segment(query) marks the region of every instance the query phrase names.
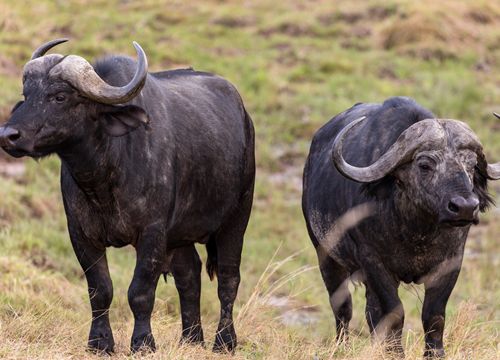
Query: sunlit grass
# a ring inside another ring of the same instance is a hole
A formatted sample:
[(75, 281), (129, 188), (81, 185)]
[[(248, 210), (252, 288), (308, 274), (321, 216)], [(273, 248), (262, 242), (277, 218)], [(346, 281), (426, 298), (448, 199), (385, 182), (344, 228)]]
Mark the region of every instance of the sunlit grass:
[[(49, 39), (66, 36), (72, 40), (53, 51), (78, 54), (91, 59), (109, 53), (133, 54), (132, 40), (138, 41), (146, 50), (152, 71), (189, 66), (218, 73), (236, 84), (254, 121), (256, 129), (258, 171), (254, 207), (245, 242), (242, 266), (242, 281), (236, 306), (237, 328), (240, 345), (234, 358), (277, 359), (328, 358), (363, 359), (386, 355), (371, 345), (364, 316), (364, 288), (351, 286), (354, 301), (353, 336), (349, 348), (334, 342), (333, 317), (300, 209), (301, 173), (312, 135), (328, 119), (358, 102), (379, 102), (392, 95), (411, 96), (439, 116), (464, 120), (478, 133), (490, 161), (500, 161), (500, 130), (492, 111), (498, 111), (500, 47), (500, 10), (496, 2), (482, 1), (409, 2), (401, 1), (347, 1), (331, 2), (309, 1), (273, 2), (262, 0), (242, 3), (215, 1), (3, 1), (0, 9), (0, 122), (7, 116), (12, 105), (20, 99), (22, 67), (35, 47)], [(25, 174), (17, 179), (0, 178), (0, 320), (2, 335), (0, 350), (1, 358), (94, 358), (84, 350), (91, 320), (86, 285), (68, 238), (59, 187), (59, 161), (54, 157), (37, 162), (27, 160)], [(447, 309), (446, 347), (451, 359), (493, 359), (499, 357), (500, 281), (496, 270), (499, 266), (498, 243), (500, 213), (496, 209), (483, 217), (483, 225), (474, 228), (468, 243), (462, 272)], [(157, 358), (190, 359), (219, 358), (207, 350), (179, 345), (180, 319), (177, 294), (171, 277), (167, 284), (159, 283), (152, 327), (159, 347)], [(111, 313), (118, 358), (127, 358), (133, 319), (127, 303), (127, 289), (132, 276), (135, 254), (132, 248), (109, 249), (110, 268), (115, 290)], [(416, 286), (399, 289), (406, 311), (404, 343), (408, 360), (420, 358), (423, 351), (423, 336), (420, 319), (423, 288)], [(213, 339), (219, 312), (215, 283), (202, 275), (202, 318), (208, 350)], [(283, 325), (283, 309), (265, 302), (271, 296), (293, 300), (293, 307), (310, 309), (316, 320), (307, 325)], [(203, 260), (206, 251), (199, 247)]]

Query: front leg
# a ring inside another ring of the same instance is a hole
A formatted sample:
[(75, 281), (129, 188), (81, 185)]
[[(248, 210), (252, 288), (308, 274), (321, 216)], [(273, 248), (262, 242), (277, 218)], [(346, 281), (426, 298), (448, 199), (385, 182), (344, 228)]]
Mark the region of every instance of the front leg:
[(154, 306), (156, 288), (161, 273), (165, 271), (167, 255), (164, 238), (159, 231), (152, 229), (148, 229), (137, 243), (137, 259), (133, 279), (128, 291), (128, 296), (129, 304), (133, 313), (135, 322), (131, 343), (131, 352), (146, 351), (155, 351), (156, 347), (150, 324), (152, 311)]
[(370, 287), (368, 284), (365, 284), (366, 290), (365, 296), (366, 298), (366, 303), (365, 314), (367, 322), (369, 327), (370, 333), (374, 333), (375, 329), (379, 323), (382, 317), (382, 312), (380, 303), (378, 297), (374, 291)]
[(110, 353), (114, 351), (114, 341), (109, 320), (109, 308), (112, 301), (113, 293), (113, 287), (108, 268), (105, 249), (97, 249), (88, 242), (81, 240), (84, 238), (77, 235), (70, 225), (70, 232), (72, 244), (76, 255), (80, 263), (86, 277), (92, 312), (92, 320), (88, 343), (88, 349)]
[(363, 269), (369, 298), (367, 305), (367, 310), (370, 316), (369, 323), (372, 334), (375, 340), (381, 340), (387, 342), (387, 351), (404, 356), (404, 352), (401, 343), (402, 332), (404, 323), (404, 312), (403, 307), (398, 295), (398, 289), (399, 283), (385, 268), (380, 260), (367, 256)]
[(443, 335), (445, 323), (445, 311), (448, 300), (458, 278), (461, 266), (462, 256), (443, 262), (424, 282), (425, 286), (425, 295), (422, 313), (422, 319), (425, 336), (425, 351), (424, 358), (441, 357), (445, 355), (443, 344)]

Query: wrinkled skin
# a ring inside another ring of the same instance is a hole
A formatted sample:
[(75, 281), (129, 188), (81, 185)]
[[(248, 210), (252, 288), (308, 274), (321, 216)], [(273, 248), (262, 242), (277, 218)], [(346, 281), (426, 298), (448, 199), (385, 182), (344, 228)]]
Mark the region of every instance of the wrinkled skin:
[(335, 117), (316, 133), (304, 171), (303, 210), (311, 240), (317, 251), (321, 273), (328, 291), (337, 326), (337, 336), (341, 338), (348, 336), (348, 325), (352, 315), (352, 305), (347, 283), (353, 274), (364, 282), (366, 289), (366, 316), (369, 327), (375, 340), (386, 340), (389, 351), (402, 354), (401, 337), (404, 319), (403, 307), (397, 293), (400, 282), (425, 284), (425, 298), (422, 313), (422, 320), (425, 333), (425, 357), (444, 356), (443, 337), (446, 304), (459, 274), (469, 227), (478, 222), (478, 213), (485, 210), (492, 201), (487, 192), (487, 172), (480, 144), (470, 129), (463, 123), (452, 120), (437, 120), (433, 124), (443, 134), (431, 143), (423, 142), (409, 160), (399, 165), (382, 179), (369, 183), (356, 182), (340, 174), (332, 160), (332, 147), (338, 133), (349, 123), (363, 116), (367, 119), (347, 135), (343, 151), (347, 163), (360, 167), (371, 165), (394, 144), (400, 134), (414, 124), (425, 119), (433, 119), (434, 115), (408, 98), (392, 98), (381, 104), (358, 104)]
[[(92, 321), (88, 344), (91, 349), (113, 352), (114, 344), (108, 312), (114, 294), (106, 257), (106, 247), (133, 245), (137, 252), (137, 260), (128, 298), (135, 320), (131, 344), (132, 351), (156, 349), (150, 322), (157, 284), (161, 274), (172, 273), (180, 296), (183, 341), (200, 343), (204, 340), (200, 317), (201, 261), (194, 247), (195, 243), (207, 243), (208, 255), (207, 268), (211, 276), (217, 275), (221, 314), (214, 349), (218, 351), (233, 351), (236, 345), (232, 313), (240, 279), (239, 269), (243, 239), (251, 209), (255, 169), (254, 160), (254, 135), (252, 123), (235, 88), (225, 80), (214, 75), (188, 70), (180, 70), (148, 74), (142, 91), (128, 104), (107, 105), (89, 99), (68, 83), (51, 74), (50, 70), (61, 61), (61, 55), (46, 55), (27, 64), (24, 75), (24, 101), (15, 106), (9, 119), (0, 130), (0, 142), (4, 150), (13, 156), (41, 157), (55, 153), (61, 158), (61, 186), (71, 242), (87, 279), (92, 311)], [(100, 61), (95, 65), (96, 72), (108, 83), (115, 86), (127, 84), (133, 76), (136, 65), (130, 58), (114, 56)]]

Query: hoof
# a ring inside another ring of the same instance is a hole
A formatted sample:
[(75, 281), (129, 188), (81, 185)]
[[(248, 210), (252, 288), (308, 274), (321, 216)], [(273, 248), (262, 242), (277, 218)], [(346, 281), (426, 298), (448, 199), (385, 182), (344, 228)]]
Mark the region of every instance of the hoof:
[(445, 352), (443, 348), (439, 348), (441, 349), (427, 349), (424, 354), (424, 359), (440, 358), (444, 358), (445, 356)]
[(181, 344), (204, 345), (203, 332), (201, 325), (196, 325), (187, 329), (183, 329), (182, 331), (181, 340)]
[(233, 327), (229, 329), (225, 329), (217, 333), (213, 349), (213, 352), (220, 353), (234, 353), (235, 349), (237, 345), (237, 339), (236, 334)]
[(390, 344), (392, 345), (387, 346), (386, 350), (388, 354), (391, 358), (397, 359), (401, 359), (405, 358), (405, 355), (404, 350), (402, 346), (398, 344), (399, 345), (394, 345)]
[(147, 333), (145, 334), (133, 337), (131, 341), (131, 352), (134, 353), (147, 353), (154, 352), (156, 351), (156, 347), (154, 338), (152, 334), (151, 333)]
[(114, 352), (114, 340), (111, 331), (92, 331), (89, 336), (88, 346), (88, 350), (92, 352), (99, 353), (105, 353), (110, 354)]

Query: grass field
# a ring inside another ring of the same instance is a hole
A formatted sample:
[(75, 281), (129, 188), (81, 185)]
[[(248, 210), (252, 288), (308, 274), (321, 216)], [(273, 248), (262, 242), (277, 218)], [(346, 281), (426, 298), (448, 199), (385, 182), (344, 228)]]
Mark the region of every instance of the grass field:
[[(302, 169), (313, 133), (328, 119), (357, 102), (380, 102), (392, 95), (409, 95), (439, 116), (464, 120), (479, 134), (491, 162), (500, 161), (500, 123), (490, 113), (500, 111), (500, 3), (492, 1), (343, 1), (266, 1), (96, 1), (0, 0), (0, 124), (8, 116), (11, 106), (20, 99), (22, 67), (35, 47), (52, 38), (69, 37), (72, 41), (60, 46), (56, 52), (78, 54), (90, 59), (110, 53), (135, 54), (130, 41), (137, 40), (147, 53), (151, 71), (188, 66), (222, 75), (238, 87), (256, 127), (258, 169), (254, 209), (246, 237), (242, 267), (242, 282), (236, 306), (237, 330), (240, 344), (233, 359), (368, 359), (385, 357), (377, 346), (371, 346), (364, 318), (364, 288), (352, 286), (354, 301), (353, 338), (349, 347), (334, 343), (333, 319), (313, 248), (308, 238), (300, 207)], [(85, 279), (73, 253), (67, 233), (59, 186), (59, 160), (54, 156), (38, 163), (30, 160), (14, 165), (0, 158), (0, 358), (97, 358), (84, 350), (91, 319)], [(447, 307), (446, 350), (450, 359), (500, 359), (500, 288), (499, 265), (500, 209), (494, 208), (472, 229), (460, 278)], [(180, 316), (176, 290), (171, 277), (167, 284), (159, 284), (152, 324), (159, 352), (149, 357), (180, 359), (221, 358), (204, 349), (180, 345)], [(132, 275), (135, 256), (133, 248), (109, 249), (110, 269), (116, 291), (110, 314), (117, 346), (115, 358), (127, 357), (133, 321), (127, 302), (127, 288)], [(420, 322), (423, 291), (418, 285), (399, 288), (407, 315), (403, 342), (407, 359), (418, 359), (423, 351), (423, 333)], [(206, 339), (212, 342), (219, 313), (216, 286), (203, 274), (202, 313)], [(500, 184), (490, 184), (499, 202)]]

